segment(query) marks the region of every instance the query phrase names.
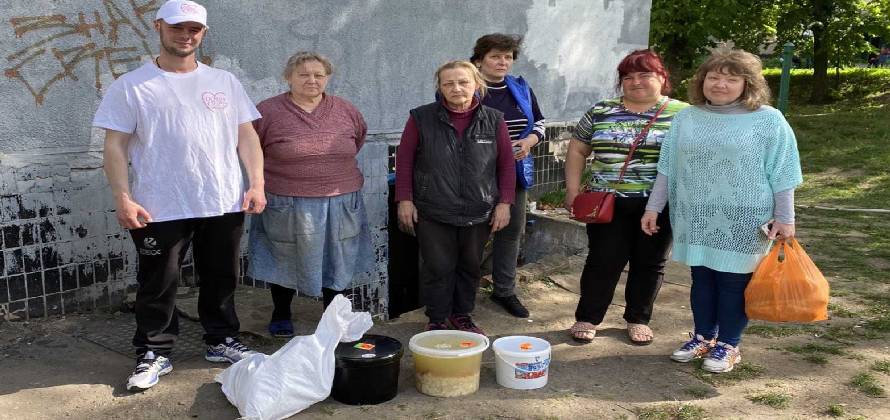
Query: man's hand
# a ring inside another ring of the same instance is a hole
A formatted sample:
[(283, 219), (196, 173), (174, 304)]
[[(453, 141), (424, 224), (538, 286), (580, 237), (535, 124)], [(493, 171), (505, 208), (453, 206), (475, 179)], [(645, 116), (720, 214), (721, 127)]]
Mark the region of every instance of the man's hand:
[(510, 218), (510, 204), (504, 203), (500, 203), (495, 206), (492, 218), (491, 217), (490, 225), (492, 226), (491, 233), (494, 233), (504, 228), (509, 224)]
[(123, 194), (115, 200), (116, 214), (119, 224), (126, 229), (135, 229), (144, 228), (146, 224), (152, 221), (152, 218), (148, 211), (130, 198), (128, 194)]
[(265, 208), (267, 201), (263, 189), (259, 187), (252, 187), (245, 192), (241, 210), (248, 214), (261, 214)]
[(398, 204), (398, 214), (399, 228), (400, 230), (413, 236), (416, 236), (415, 229), (415, 225), (418, 220), (418, 215), (417, 210), (412, 201), (400, 201)]

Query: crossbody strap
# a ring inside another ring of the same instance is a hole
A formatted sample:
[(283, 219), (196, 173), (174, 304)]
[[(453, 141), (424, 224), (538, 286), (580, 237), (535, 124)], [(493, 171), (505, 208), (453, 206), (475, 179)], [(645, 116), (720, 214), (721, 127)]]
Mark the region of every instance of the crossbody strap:
[(637, 135), (632, 144), (619, 176), (618, 183), (622, 182), (625, 173), (633, 154), (642, 141), (647, 135), (649, 130), (660, 114), (666, 107), (670, 100), (668, 97), (665, 101), (649, 121), (642, 131)]

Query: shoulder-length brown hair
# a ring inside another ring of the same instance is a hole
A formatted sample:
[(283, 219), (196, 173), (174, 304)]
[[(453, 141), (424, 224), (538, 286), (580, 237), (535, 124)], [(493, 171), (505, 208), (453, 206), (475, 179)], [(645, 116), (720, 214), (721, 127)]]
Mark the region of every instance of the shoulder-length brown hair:
[(707, 100), (703, 92), (703, 84), (707, 73), (713, 71), (743, 77), (745, 81), (745, 87), (739, 99), (748, 110), (755, 110), (770, 102), (771, 95), (770, 90), (762, 73), (762, 62), (757, 56), (743, 50), (723, 47), (715, 49), (702, 65), (698, 69), (689, 85), (688, 91), (691, 104), (698, 105), (706, 104)]

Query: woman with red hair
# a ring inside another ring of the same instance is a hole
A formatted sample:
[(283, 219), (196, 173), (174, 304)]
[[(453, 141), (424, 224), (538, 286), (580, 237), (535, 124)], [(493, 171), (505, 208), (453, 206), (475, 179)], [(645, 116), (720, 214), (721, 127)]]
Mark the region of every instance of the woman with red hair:
[[(671, 90), (669, 75), (660, 57), (652, 50), (636, 50), (625, 57), (618, 65), (618, 97), (597, 102), (580, 120), (574, 130), (565, 166), (566, 184), (566, 207), (571, 211), (573, 201), (583, 191), (609, 191), (615, 194), (614, 216), (610, 223), (587, 224), (589, 253), (580, 279), (581, 295), (575, 314), (576, 321), (569, 331), (578, 342), (591, 342), (611, 302), (622, 271), (629, 264), (625, 293), (626, 304), (624, 314), (629, 339), (633, 344), (644, 345), (652, 343), (653, 334), (648, 325), (652, 314), (655, 299), (662, 283), (664, 268), (671, 243), (671, 233), (667, 208), (660, 214), (658, 224), (661, 228), (656, 234), (649, 236), (640, 231), (640, 222), (656, 177), (660, 148), (674, 115), (689, 104), (667, 97)], [(581, 186), (582, 174), (592, 153), (589, 168), (591, 176), (587, 185)]]

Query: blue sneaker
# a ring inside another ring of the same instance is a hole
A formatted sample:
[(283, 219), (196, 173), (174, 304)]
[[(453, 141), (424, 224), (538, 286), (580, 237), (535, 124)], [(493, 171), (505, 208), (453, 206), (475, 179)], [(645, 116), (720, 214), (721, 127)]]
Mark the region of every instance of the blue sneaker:
[(235, 338), (227, 337), (223, 343), (209, 346), (205, 354), (205, 358), (207, 361), (220, 363), (221, 362), (236, 363), (242, 359), (257, 353), (257, 352), (251, 350), (245, 345)]
[(291, 320), (272, 320), (268, 326), (268, 330), (273, 337), (284, 338), (290, 338), (295, 336), (293, 324)]
[(127, 387), (127, 391), (143, 391), (152, 387), (159, 382), (159, 377), (170, 373), (173, 369), (172, 364), (168, 358), (160, 355), (155, 355), (152, 351), (148, 351), (137, 358), (137, 365), (134, 371), (128, 380)]

